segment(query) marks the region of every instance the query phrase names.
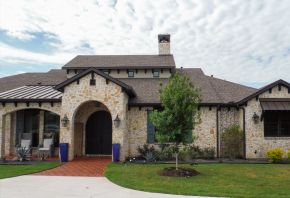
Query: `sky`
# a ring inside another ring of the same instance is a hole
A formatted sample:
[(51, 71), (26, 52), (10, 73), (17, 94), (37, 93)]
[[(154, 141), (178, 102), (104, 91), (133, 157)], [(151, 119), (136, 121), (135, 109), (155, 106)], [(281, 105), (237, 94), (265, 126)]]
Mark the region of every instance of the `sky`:
[(166, 33), (171, 34), (171, 52), (174, 56), (177, 67), (184, 67), (203, 68), (204, 74), (254, 87), (260, 87), (279, 79), (290, 80), (290, 0), (157, 0), (62, 0), (0, 0), (0, 77), (26, 72), (45, 72), (51, 69), (60, 68), (67, 62), (79, 54), (158, 54), (157, 34)]

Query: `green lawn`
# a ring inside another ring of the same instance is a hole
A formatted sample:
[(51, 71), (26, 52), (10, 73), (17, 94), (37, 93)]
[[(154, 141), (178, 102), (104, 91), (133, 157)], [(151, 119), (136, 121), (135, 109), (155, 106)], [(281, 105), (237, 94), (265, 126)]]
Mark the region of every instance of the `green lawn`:
[(53, 168), (58, 166), (61, 164), (58, 162), (41, 162), (31, 165), (0, 165), (0, 179), (11, 177), (13, 177), (28, 174), (39, 172), (44, 170)]
[(105, 175), (111, 181), (121, 186), (144, 191), (168, 193), (173, 194), (198, 195), (216, 196), (237, 197), (290, 197), (290, 165), (284, 164), (201, 164), (193, 166), (187, 165), (180, 165), (184, 167), (193, 167), (201, 173), (200, 175), (189, 178), (177, 178), (160, 176), (156, 173), (164, 167), (175, 166), (160, 164), (156, 165), (152, 164), (129, 164), (127, 167), (122, 164), (116, 164), (112, 163), (107, 168)]

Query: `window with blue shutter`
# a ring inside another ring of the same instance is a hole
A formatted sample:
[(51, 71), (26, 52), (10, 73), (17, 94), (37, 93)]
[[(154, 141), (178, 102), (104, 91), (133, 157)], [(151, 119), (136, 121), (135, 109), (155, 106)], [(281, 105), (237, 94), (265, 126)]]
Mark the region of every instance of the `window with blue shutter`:
[(150, 116), (152, 112), (153, 111), (147, 111), (147, 143), (154, 143), (155, 141), (155, 128), (151, 121), (150, 120)]

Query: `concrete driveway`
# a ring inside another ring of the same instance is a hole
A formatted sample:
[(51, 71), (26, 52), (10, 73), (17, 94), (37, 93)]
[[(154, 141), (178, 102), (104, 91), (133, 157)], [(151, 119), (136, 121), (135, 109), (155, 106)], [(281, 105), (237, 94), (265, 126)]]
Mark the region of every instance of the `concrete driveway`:
[(104, 177), (73, 177), (65, 176), (67, 177), (59, 176), (38, 176), (28, 175), (26, 176), (22, 176), (0, 180), (0, 197), (3, 198), (52, 198), (72, 198), (76, 197), (87, 198), (131, 198), (170, 198), (195, 197), (193, 196), (185, 196), (173, 195), (154, 193), (150, 193), (139, 191), (127, 189), (114, 184), (109, 181)]

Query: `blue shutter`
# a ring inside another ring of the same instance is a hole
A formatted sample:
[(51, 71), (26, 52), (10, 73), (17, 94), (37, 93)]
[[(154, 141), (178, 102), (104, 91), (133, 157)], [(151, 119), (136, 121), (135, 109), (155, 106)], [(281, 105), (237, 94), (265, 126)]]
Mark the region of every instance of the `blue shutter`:
[(15, 136), (16, 140), (16, 145), (20, 144), (20, 141), (21, 135), (24, 131), (24, 111), (22, 110), (18, 111), (16, 113), (16, 138)]
[(153, 111), (147, 111), (147, 143), (154, 143), (155, 141), (155, 130), (154, 126), (150, 120), (150, 116), (152, 112)]

